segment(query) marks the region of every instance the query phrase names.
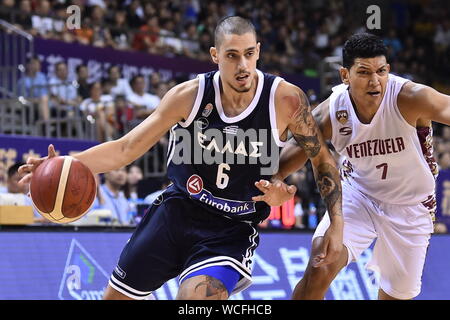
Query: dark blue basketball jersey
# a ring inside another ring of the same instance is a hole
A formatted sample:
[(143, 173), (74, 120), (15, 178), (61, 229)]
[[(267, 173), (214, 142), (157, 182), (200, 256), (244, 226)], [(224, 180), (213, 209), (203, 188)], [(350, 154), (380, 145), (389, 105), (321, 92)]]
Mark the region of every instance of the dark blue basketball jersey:
[(239, 116), (227, 117), (223, 110), (220, 95), (220, 71), (215, 71), (198, 75), (199, 87), (196, 99), (191, 113), (185, 121), (179, 123), (172, 128), (168, 152), (168, 176), (176, 188), (184, 193), (209, 211), (238, 221), (260, 222), (269, 215), (270, 207), (263, 202), (253, 202), (251, 198), (262, 193), (253, 184), (261, 179), (269, 179), (278, 169), (279, 152), (284, 143), (280, 141), (276, 123), (275, 102), (275, 92), (281, 78), (257, 70), (258, 83), (255, 95), (249, 106)]

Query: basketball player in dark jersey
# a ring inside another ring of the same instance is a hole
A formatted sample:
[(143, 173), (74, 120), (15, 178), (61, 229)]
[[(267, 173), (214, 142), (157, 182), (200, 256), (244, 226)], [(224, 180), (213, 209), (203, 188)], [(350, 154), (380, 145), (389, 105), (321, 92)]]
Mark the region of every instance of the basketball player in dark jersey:
[[(269, 216), (270, 206), (280, 203), (255, 201), (260, 192), (254, 184), (262, 179), (270, 179), (277, 170), (279, 152), (289, 131), (306, 151), (313, 164), (315, 176), (331, 218), (331, 225), (324, 238), (323, 249), (317, 256), (317, 264), (324, 265), (334, 262), (342, 249), (343, 223), (341, 213), (341, 188), (338, 170), (313, 118), (307, 98), (302, 90), (278, 77), (263, 73), (256, 69), (260, 48), (253, 25), (247, 20), (234, 16), (220, 20), (215, 32), (215, 46), (210, 49), (211, 58), (219, 67), (217, 71), (199, 75), (196, 79), (177, 85), (165, 95), (155, 112), (138, 126), (120, 139), (95, 146), (74, 156), (85, 164), (95, 173), (107, 172), (130, 163), (141, 156), (170, 129), (171, 135), (168, 153), (168, 175), (172, 183), (153, 203), (124, 248), (104, 294), (104, 299), (144, 299), (169, 279), (179, 276), (180, 286), (177, 299), (225, 299), (249, 286), (251, 282), (251, 257), (260, 240), (255, 226)], [(43, 158), (30, 160), (21, 170), (30, 173), (42, 162)], [(54, 148), (49, 146), (49, 156), (54, 156)]]

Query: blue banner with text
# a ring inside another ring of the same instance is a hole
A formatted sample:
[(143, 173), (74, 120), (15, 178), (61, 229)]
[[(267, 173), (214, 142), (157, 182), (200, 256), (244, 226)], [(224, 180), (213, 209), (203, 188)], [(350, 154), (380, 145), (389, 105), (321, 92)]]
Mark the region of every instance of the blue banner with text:
[[(114, 268), (124, 245), (131, 236), (131, 232), (43, 232), (6, 231), (0, 233), (0, 251), (2, 255), (0, 262), (0, 300), (19, 299), (32, 299), (95, 300), (101, 298), (111, 272)], [(253, 283), (248, 289), (230, 298), (237, 300), (245, 299), (252, 300), (290, 299), (293, 288), (303, 275), (310, 255), (311, 234), (282, 232), (284, 233), (262, 233), (260, 245), (253, 259)], [(433, 235), (431, 240), (422, 281), (422, 291), (416, 299), (450, 299), (450, 276), (449, 235)], [(379, 274), (365, 270), (365, 264), (371, 259), (372, 249), (367, 249), (357, 263), (353, 263), (341, 272), (332, 284), (326, 296), (327, 299), (348, 300), (377, 299)], [(178, 279), (172, 279), (154, 292), (154, 298), (160, 300), (170, 300), (175, 298), (178, 288)]]

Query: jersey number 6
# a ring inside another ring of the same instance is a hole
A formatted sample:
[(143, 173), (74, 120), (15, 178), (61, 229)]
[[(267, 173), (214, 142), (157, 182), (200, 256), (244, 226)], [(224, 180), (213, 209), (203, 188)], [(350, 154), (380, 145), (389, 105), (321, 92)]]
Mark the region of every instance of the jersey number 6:
[(229, 165), (225, 163), (221, 163), (218, 167), (218, 169), (216, 181), (216, 185), (219, 189), (223, 189), (226, 188), (229, 182), (229, 176), (223, 172), (226, 171), (224, 170), (230, 171), (230, 167)]
[(381, 169), (381, 168), (383, 169), (382, 174), (382, 175), (381, 179), (384, 180), (386, 179), (387, 175), (388, 164), (387, 163), (383, 163), (381, 164), (376, 166), (377, 169)]

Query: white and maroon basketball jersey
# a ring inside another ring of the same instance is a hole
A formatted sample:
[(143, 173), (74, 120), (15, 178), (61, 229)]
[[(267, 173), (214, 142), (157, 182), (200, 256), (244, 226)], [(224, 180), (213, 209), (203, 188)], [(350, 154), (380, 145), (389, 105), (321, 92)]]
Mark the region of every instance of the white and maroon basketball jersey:
[(431, 128), (416, 128), (407, 123), (400, 113), (397, 104), (397, 97), (402, 87), (409, 80), (390, 74), (386, 90), (380, 106), (370, 124), (364, 124), (359, 121), (349, 96), (348, 86), (344, 84), (334, 87), (331, 95), (329, 108), (332, 127), (332, 143), (338, 153), (344, 157), (341, 168), (341, 176), (352, 185), (370, 197), (389, 204), (406, 205), (415, 205), (434, 201), (435, 179), (437, 172), (437, 166), (433, 156)]

